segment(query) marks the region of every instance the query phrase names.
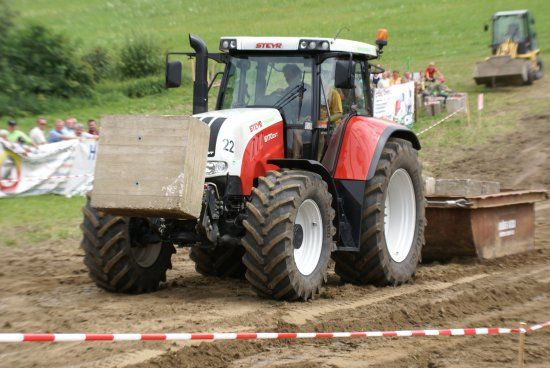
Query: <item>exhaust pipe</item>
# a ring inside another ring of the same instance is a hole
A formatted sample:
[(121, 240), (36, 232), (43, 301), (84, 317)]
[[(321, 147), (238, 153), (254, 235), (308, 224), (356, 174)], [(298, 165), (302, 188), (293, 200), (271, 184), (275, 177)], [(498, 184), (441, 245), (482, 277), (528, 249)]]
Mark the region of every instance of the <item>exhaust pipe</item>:
[(194, 35), (190, 34), (189, 37), (190, 46), (195, 50), (196, 54), (195, 77), (193, 88), (193, 114), (199, 114), (208, 111), (208, 84), (207, 80), (208, 60), (208, 50), (203, 40)]

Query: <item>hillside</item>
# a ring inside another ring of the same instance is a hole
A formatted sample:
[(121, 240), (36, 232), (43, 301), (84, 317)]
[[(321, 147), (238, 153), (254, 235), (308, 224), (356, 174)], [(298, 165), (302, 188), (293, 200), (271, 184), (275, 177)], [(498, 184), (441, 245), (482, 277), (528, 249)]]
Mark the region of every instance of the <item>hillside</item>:
[[(127, 39), (137, 35), (151, 35), (164, 50), (188, 50), (187, 33), (194, 33), (203, 38), (212, 51), (216, 51), (219, 37), (223, 35), (308, 35), (332, 37), (341, 29), (340, 37), (372, 42), (377, 28), (384, 27), (389, 30), (390, 39), (381, 61), (384, 67), (404, 70), (407, 56), (411, 58), (411, 69), (416, 70), (424, 68), (429, 61), (436, 61), (445, 75), (448, 84), (456, 90), (471, 92), (483, 90), (474, 86), (471, 77), (474, 62), (488, 55), (489, 34), (483, 32), (483, 24), (488, 23), (492, 13), (499, 10), (528, 8), (535, 14), (540, 47), (544, 50), (550, 45), (550, 3), (536, 0), (524, 1), (423, 1), (405, 2), (394, 0), (381, 2), (341, 1), (336, 8), (332, 3), (312, 1), (245, 1), (221, 3), (216, 1), (165, 1), (161, 3), (152, 0), (118, 1), (91, 0), (84, 3), (67, 0), (19, 0), (9, 2), (19, 13), (22, 21), (44, 24), (71, 37), (82, 54), (96, 46), (105, 46), (114, 56)], [(80, 100), (73, 103), (60, 103), (56, 111), (45, 116), (51, 120), (72, 115), (82, 120), (118, 113), (189, 113), (192, 89), (189, 85), (154, 96), (131, 100), (119, 92), (120, 82), (107, 81), (100, 84), (95, 97), (89, 100)], [(32, 126), (36, 115), (19, 119), (24, 127)]]

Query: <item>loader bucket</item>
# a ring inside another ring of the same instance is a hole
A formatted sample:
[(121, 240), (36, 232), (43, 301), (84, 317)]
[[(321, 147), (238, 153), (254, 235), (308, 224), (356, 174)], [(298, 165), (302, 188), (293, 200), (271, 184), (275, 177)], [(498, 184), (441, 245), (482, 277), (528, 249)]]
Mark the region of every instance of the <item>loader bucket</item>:
[(503, 191), (496, 194), (467, 197), (427, 197), (428, 201), (426, 212), (427, 226), (425, 232), (426, 243), (421, 254), (424, 260), (446, 260), (456, 257), (476, 257), (484, 259), (491, 259), (508, 255), (530, 251), (534, 249), (534, 232), (535, 218), (534, 203), (548, 198), (547, 192), (543, 190), (533, 190), (529, 191)]
[(493, 56), (483, 61), (476, 62), (474, 73), (474, 79), (477, 85), (481, 85), (484, 84), (489, 87), (500, 85), (517, 85), (526, 84), (529, 82), (530, 62), (524, 59), (515, 59), (508, 56)]

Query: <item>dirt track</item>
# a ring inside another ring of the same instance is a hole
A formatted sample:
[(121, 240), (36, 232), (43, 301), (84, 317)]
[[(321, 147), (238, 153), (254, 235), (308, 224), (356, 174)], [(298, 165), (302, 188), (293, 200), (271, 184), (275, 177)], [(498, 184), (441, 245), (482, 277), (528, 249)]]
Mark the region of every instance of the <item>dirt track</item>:
[[(532, 323), (550, 319), (550, 202), (537, 207), (536, 252), (491, 261), (457, 260), (447, 264), (426, 264), (421, 266), (413, 284), (395, 288), (360, 287), (341, 284), (336, 276), (332, 275), (319, 300), (307, 303), (284, 303), (259, 299), (252, 294), (246, 282), (202, 277), (195, 272), (185, 250), (178, 252), (167, 284), (157, 293), (138, 296), (113, 295), (100, 290), (91, 283), (82, 262), (82, 252), (73, 241), (62, 244), (42, 244), (14, 249), (0, 248), (0, 330), (4, 332), (59, 332), (264, 331), (283, 330), (290, 331), (437, 328), (494, 325), (514, 326), (521, 320)], [(54, 366), (71, 367), (191, 367), (195, 366), (234, 367), (299, 367), (430, 366), (511, 366), (516, 364), (517, 336), (317, 340), (312, 341), (221, 342), (196, 344), (177, 343), (85, 343), (0, 345), (0, 367)], [(449, 152), (431, 152), (427, 165), (434, 174), (445, 177), (476, 177), (501, 181), (505, 187), (550, 187), (550, 105), (544, 114), (531, 115), (527, 110), (515, 134), (497, 137), (488, 145), (455, 151), (451, 163), (439, 159)], [(530, 367), (550, 365), (550, 330), (527, 336), (527, 362)], [(534, 98), (550, 95), (547, 79), (534, 85), (528, 93)]]

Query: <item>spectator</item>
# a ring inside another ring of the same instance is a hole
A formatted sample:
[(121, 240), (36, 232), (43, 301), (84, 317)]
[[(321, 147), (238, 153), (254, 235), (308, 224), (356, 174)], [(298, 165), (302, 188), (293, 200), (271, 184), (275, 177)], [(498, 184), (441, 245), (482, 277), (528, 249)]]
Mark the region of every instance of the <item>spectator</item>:
[(411, 81), (412, 76), (410, 72), (408, 71), (406, 71), (401, 79), (401, 83), (406, 83), (410, 81)]
[(443, 103), (445, 105), (448, 97), (452, 92), (452, 90), (444, 84), (444, 79), (440, 77), (436, 82), (430, 83), (426, 86), (426, 89), (422, 92), (423, 96), (430, 96), (443, 97), (444, 100)]
[(400, 79), (399, 71), (395, 70), (394, 69), (392, 73), (392, 77), (390, 80), (390, 86), (392, 85), (401, 84), (401, 77)]
[(436, 66), (434, 61), (430, 62), (428, 68), (426, 68), (425, 75), (425, 79), (426, 81), (435, 82), (436, 80), (435, 74), (436, 75), (437, 74), (439, 78), (444, 78), (442, 74)]
[(97, 139), (100, 137), (99, 136), (91, 134), (87, 132), (84, 132), (84, 127), (82, 124), (78, 123), (76, 124), (75, 125), (75, 134), (77, 138), (88, 139)]
[(28, 135), (21, 131), (16, 129), (17, 123), (15, 120), (9, 120), (8, 123), (8, 140), (12, 142), (15, 142), (21, 144), (26, 144), (34, 146), (36, 146), (32, 141)]
[(48, 143), (55, 143), (64, 140), (74, 139), (77, 135), (66, 135), (63, 133), (64, 129), (64, 124), (65, 124), (63, 120), (58, 119), (55, 123), (55, 127), (49, 133), (48, 139)]
[(7, 131), (9, 130), (4, 129), (0, 129), (0, 138), (2, 138), (6, 140), (8, 139), (9, 132)]
[(88, 123), (88, 133), (95, 136), (99, 136), (100, 133), (98, 127), (97, 129), (97, 124), (95, 120), (91, 119), (89, 119), (87, 125)]
[(36, 125), (30, 132), (30, 137), (33, 143), (37, 145), (40, 145), (48, 143), (47, 142), (44, 132), (47, 124), (47, 120), (41, 117), (37, 119)]
[(63, 135), (70, 137), (76, 137), (75, 132), (75, 124), (77, 123), (77, 119), (73, 117), (70, 117), (65, 120), (65, 124), (63, 129), (62, 131)]
[(382, 77), (378, 84), (377, 88), (389, 88), (390, 86), (390, 72), (388, 71), (384, 71), (386, 72), (382, 73)]

